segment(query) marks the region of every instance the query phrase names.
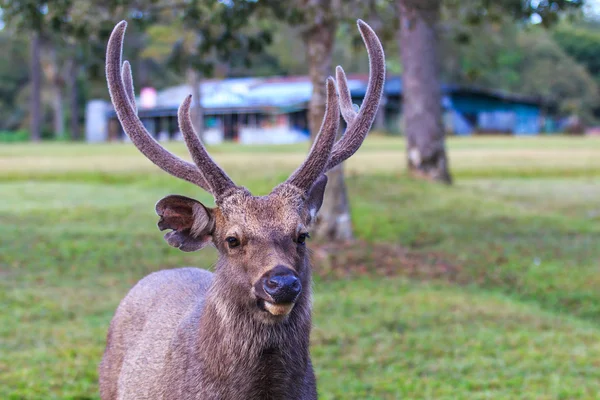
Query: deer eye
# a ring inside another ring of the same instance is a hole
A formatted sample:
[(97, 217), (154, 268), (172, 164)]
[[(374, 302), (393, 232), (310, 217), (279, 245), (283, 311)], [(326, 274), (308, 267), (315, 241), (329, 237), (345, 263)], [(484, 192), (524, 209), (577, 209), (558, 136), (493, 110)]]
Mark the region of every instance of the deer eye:
[(305, 244), (306, 239), (311, 237), (310, 236), (308, 233), (302, 233), (298, 236), (297, 243), (300, 244)]
[(235, 237), (231, 236), (229, 237), (227, 237), (226, 240), (229, 246), (229, 248), (234, 248), (240, 245), (240, 241)]

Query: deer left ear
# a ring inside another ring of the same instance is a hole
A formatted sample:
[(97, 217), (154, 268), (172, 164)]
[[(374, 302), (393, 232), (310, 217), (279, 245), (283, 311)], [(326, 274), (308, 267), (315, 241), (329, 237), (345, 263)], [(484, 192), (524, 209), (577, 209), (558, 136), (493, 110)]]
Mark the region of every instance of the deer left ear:
[(168, 244), (181, 250), (187, 252), (197, 251), (212, 243), (212, 233), (214, 229), (214, 216), (212, 210), (207, 208), (201, 203), (196, 200), (187, 197), (176, 195), (170, 195), (160, 200), (155, 206), (156, 212), (160, 217), (158, 224), (160, 230), (172, 229), (172, 231), (167, 233), (164, 237)]
[(326, 186), (328, 179), (326, 175), (322, 174), (315, 182), (311, 188), (309, 192), (308, 197), (306, 203), (308, 214), (308, 218), (307, 225), (312, 224), (316, 219), (317, 214), (322, 205)]

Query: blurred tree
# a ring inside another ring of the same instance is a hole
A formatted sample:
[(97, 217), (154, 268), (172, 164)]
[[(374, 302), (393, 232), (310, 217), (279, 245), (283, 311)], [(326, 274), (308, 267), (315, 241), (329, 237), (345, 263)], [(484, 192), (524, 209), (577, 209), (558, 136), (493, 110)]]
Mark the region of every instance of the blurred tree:
[(45, 57), (42, 57), (42, 68), (46, 81), (50, 83), (51, 93), (51, 103), (53, 111), (53, 130), (55, 137), (63, 138), (65, 133), (64, 117), (63, 96), (65, 83), (63, 75), (61, 72), (61, 63), (60, 63), (56, 44), (48, 37), (44, 42), (43, 48), (44, 48)]
[[(8, 29), (16, 35), (26, 35), (32, 38), (30, 42), (30, 78), (31, 84), (29, 113), (32, 139), (39, 140), (43, 121), (41, 100), (42, 84), (41, 51), (46, 48), (45, 67), (48, 79), (47, 83), (51, 86), (54, 112), (54, 132), (60, 134), (64, 129), (64, 116), (63, 97), (65, 87), (69, 89), (69, 112), (72, 135), (79, 137), (79, 112), (82, 105), (77, 92), (78, 65), (84, 61), (81, 57), (85, 54), (94, 54), (81, 50), (93, 47), (98, 38), (105, 42), (114, 23), (114, 14), (130, 15), (135, 22), (150, 20), (153, 14), (149, 8), (155, 5), (159, 0), (151, 0), (140, 3), (144, 8), (136, 4), (123, 5), (121, 0), (110, 0), (101, 3), (90, 0), (65, 0), (51, 1), (21, 0), (0, 0), (2, 11), (2, 18)], [(104, 58), (102, 54), (96, 58)], [(69, 68), (61, 68), (64, 64)]]
[(558, 25), (553, 31), (553, 38), (568, 55), (572, 57), (578, 62), (584, 65), (589, 72), (600, 84), (600, 57), (597, 56), (600, 54), (600, 25), (596, 24), (587, 24), (577, 20), (577, 24), (569, 23), (565, 22)]
[[(341, 17), (340, 13), (341, 5), (339, 0), (298, 0), (298, 6), (303, 14), (301, 29), (307, 60), (309, 76), (312, 86), (312, 92), (308, 110), (308, 123), (312, 141), (314, 140), (321, 126), (325, 111), (326, 101), (326, 87), (325, 83), (328, 76), (332, 74), (332, 56), (337, 28)], [(352, 239), (353, 235), (347, 192), (344, 180), (343, 164), (340, 165), (328, 172), (328, 182), (323, 202), (314, 229), (315, 233), (318, 238), (336, 241), (342, 241)]]
[(31, 86), (29, 108), (30, 134), (32, 141), (39, 141), (41, 138), (41, 126), (42, 122), (41, 107), (41, 54), (41, 47), (40, 43), (43, 32), (43, 22), (46, 2), (38, 2), (30, 0), (16, 1), (1, 0), (0, 6), (3, 12), (2, 17), (4, 22), (8, 24), (12, 23), (18, 31), (23, 33), (29, 37), (29, 46), (30, 50), (29, 63), (29, 69)]
[(36, 31), (31, 31), (30, 52), (30, 78), (31, 84), (29, 116), (30, 114), (30, 133), (32, 141), (39, 141), (41, 138), (41, 126), (42, 122), (41, 107), (41, 78), (40, 49), (40, 33)]
[(569, 57), (551, 37), (547, 30), (533, 29), (519, 34), (518, 43), (523, 50), (523, 59), (519, 66), (521, 73), (520, 85), (511, 87), (512, 90), (518, 90), (523, 93), (542, 97), (558, 105), (561, 115), (575, 116), (585, 124), (591, 124), (595, 122), (593, 111), (600, 102), (598, 84), (582, 64), (577, 64), (573, 58)]
[[(338, 29), (341, 25), (346, 38), (352, 38), (354, 51), (359, 47), (364, 55), (364, 47), (355, 27), (357, 16), (363, 16), (384, 39), (391, 30), (383, 30), (384, 24), (378, 24), (382, 17), (377, 15), (379, 8), (386, 8), (389, 2), (376, 0), (362, 1), (318, 0), (296, 0), (295, 4), (299, 17), (295, 24), (299, 29), (304, 45), (310, 80), (312, 84), (312, 95), (309, 103), (308, 122), (312, 140), (318, 132), (325, 112), (326, 98), (325, 80), (333, 73), (332, 60)], [(314, 228), (316, 236), (329, 240), (340, 241), (352, 239), (353, 235), (349, 206), (342, 164), (328, 172), (328, 183), (320, 212)]]
[(15, 38), (9, 34), (5, 29), (0, 32), (0, 52), (9, 62), (0, 63), (0, 130), (14, 130), (19, 129), (22, 121), (27, 112), (28, 106), (20, 104), (18, 100), (19, 94), (28, 88), (29, 76), (27, 65), (29, 61), (27, 39), (20, 37)]
[[(442, 75), (448, 82), (494, 88), (538, 97), (559, 111), (562, 116), (573, 115), (579, 117), (584, 123), (594, 123), (593, 110), (598, 102), (598, 85), (588, 71), (565, 53), (553, 38), (553, 32), (538, 26), (518, 26), (507, 19), (494, 23), (468, 27), (468, 45), (457, 43), (454, 30), (448, 30), (449, 35), (443, 38), (443, 58)], [(465, 31), (464, 25), (460, 30)]]
[[(554, 39), (566, 54), (570, 56), (579, 63), (583, 65), (596, 82), (596, 86), (600, 87), (600, 59), (597, 54), (600, 54), (600, 24), (596, 21), (577, 20), (573, 22), (564, 22), (558, 25), (553, 34)], [(600, 121), (600, 105), (597, 103), (592, 106), (595, 122)], [(586, 100), (585, 105), (590, 105)], [(584, 112), (584, 120), (587, 119)]]
[[(440, 79), (440, 66), (438, 50), (438, 33), (442, 4), (442, 0), (397, 0), (398, 13), (400, 18), (399, 42), (403, 67), (403, 98), (404, 130), (407, 138), (408, 168), (412, 175), (451, 184), (451, 178), (445, 146), (445, 135), (442, 122)], [(443, 5), (454, 12), (458, 23), (473, 25), (499, 20), (499, 16), (506, 16), (523, 23), (538, 22), (545, 26), (549, 26), (558, 20), (560, 13), (581, 7), (583, 0), (530, 1), (522, 0), (446, 0)]]
[(399, 41), (403, 68), (402, 81), (404, 131), (407, 139), (408, 168), (413, 175), (447, 183), (451, 183), (445, 146), (441, 104), (441, 93), (439, 73), (440, 66), (438, 53), (437, 26), (440, 14), (441, 0), (398, 0), (398, 7), (400, 22)]
[(148, 31), (151, 43), (142, 55), (164, 62), (181, 75), (185, 76), (191, 88), (194, 102), (193, 117), (196, 129), (201, 136), (204, 128), (200, 86), (202, 77), (211, 76), (215, 68), (226, 67), (233, 59), (247, 66), (251, 62), (253, 55), (263, 52), (265, 46), (271, 42), (271, 31), (263, 24), (258, 23), (256, 16), (279, 12), (283, 6), (276, 1), (266, 0), (260, 2), (252, 1), (218, 2), (210, 0), (193, 0), (159, 13), (159, 23), (151, 27)]

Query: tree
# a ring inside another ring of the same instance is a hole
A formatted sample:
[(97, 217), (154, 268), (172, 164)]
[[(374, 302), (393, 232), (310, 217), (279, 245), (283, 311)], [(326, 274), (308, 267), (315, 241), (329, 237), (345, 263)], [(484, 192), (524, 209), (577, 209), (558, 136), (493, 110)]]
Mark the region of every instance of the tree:
[(59, 57), (56, 43), (52, 39), (48, 38), (44, 41), (45, 55), (42, 65), (46, 81), (49, 82), (51, 95), (51, 104), (53, 111), (53, 130), (55, 137), (64, 137), (65, 132), (63, 99), (64, 95), (64, 89), (65, 83), (63, 73), (61, 73), (61, 64)]
[(403, 86), (403, 107), (404, 129), (407, 140), (408, 168), (413, 175), (446, 183), (452, 183), (448, 167), (448, 161), (445, 145), (445, 135), (442, 118), (439, 70), (437, 27), (440, 15), (441, 0), (398, 0), (398, 7), (400, 18), (399, 42), (403, 68), (402, 78)]
[(171, 66), (176, 72), (184, 76), (191, 89), (194, 103), (192, 110), (192, 117), (196, 131), (202, 137), (204, 129), (203, 114), (201, 94), (201, 74), (199, 68), (208, 71), (206, 59), (202, 59), (203, 65), (200, 67), (196, 64), (200, 58), (198, 49), (200, 44), (198, 35), (195, 27), (189, 27), (182, 23), (181, 18), (174, 17), (172, 13), (163, 14), (160, 23), (149, 27), (148, 34), (151, 44), (141, 53), (145, 57), (149, 57)]
[(0, 31), (0, 52), (9, 62), (0, 63), (0, 130), (15, 130), (20, 128), (29, 107), (26, 100), (25, 103), (21, 101), (24, 93), (28, 91), (29, 75), (28, 69), (29, 57), (28, 43), (30, 42), (29, 38), (23, 37), (15, 37), (5, 30)]
[[(576, 116), (585, 123), (593, 123), (593, 110), (598, 102), (598, 84), (584, 67), (585, 63), (579, 64), (563, 50), (553, 38), (556, 34), (555, 29), (549, 30), (536, 25), (521, 26), (511, 21), (509, 17), (504, 17), (497, 22), (468, 27), (463, 24), (455, 24), (450, 29), (446, 21), (446, 34), (443, 39), (443, 56), (442, 75), (447, 82), (499, 89), (543, 99), (546, 104), (564, 116)], [(467, 41), (467, 46), (456, 41), (458, 36)]]
[(264, 47), (271, 42), (271, 33), (256, 23), (255, 15), (273, 10), (278, 11), (283, 7), (275, 1), (250, 1), (220, 2), (201, 0), (193, 0), (158, 13), (158, 23), (151, 27), (148, 32), (153, 42), (144, 52), (145, 56), (157, 59), (166, 64), (179, 74), (185, 77), (192, 90), (194, 103), (192, 114), (197, 132), (201, 135), (204, 128), (200, 86), (202, 78), (212, 75), (215, 68), (227, 64), (234, 59), (249, 63), (252, 55), (263, 52)]
[[(404, 128), (407, 139), (408, 168), (414, 176), (445, 183), (452, 183), (445, 146), (445, 137), (442, 119), (440, 80), (440, 70), (438, 50), (438, 34), (440, 14), (442, 5), (442, 0), (396, 0), (400, 19), (399, 42), (403, 67), (403, 96)], [(582, 5), (583, 0), (529, 1), (504, 0), (500, 1), (482, 0), (447, 0), (445, 6), (457, 10), (464, 24), (477, 24), (496, 19), (501, 15), (524, 22), (536, 20), (546, 27), (556, 22), (561, 12), (577, 8)]]
[[(61, 135), (64, 131), (64, 114), (63, 99), (65, 88), (69, 89), (69, 106), (71, 121), (70, 126), (74, 135), (78, 132), (80, 100), (78, 95), (77, 77), (82, 54), (91, 55), (88, 61), (101, 58), (102, 70), (104, 63), (104, 46), (114, 24), (114, 15), (130, 15), (132, 19), (138, 23), (150, 20), (153, 14), (149, 11), (159, 0), (152, 0), (141, 3), (124, 6), (120, 0), (110, 0), (102, 3), (90, 0), (60, 0), (56, 1), (40, 0), (0, 0), (3, 21), (9, 30), (15, 34), (30, 37), (30, 78), (31, 86), (29, 116), (32, 140), (40, 140), (43, 122), (41, 94), (42, 86), (41, 49), (46, 48), (46, 61), (47, 82), (53, 91), (54, 131)], [(101, 57), (89, 49), (98, 48), (101, 41)], [(106, 93), (104, 78), (102, 75), (103, 93)], [(67, 70), (74, 72), (65, 76)]]
[(30, 37), (30, 54), (29, 67), (31, 87), (29, 108), (30, 132), (32, 142), (41, 140), (41, 126), (42, 122), (41, 107), (41, 43), (43, 32), (44, 7), (47, 3), (28, 0), (14, 2), (3, 0), (0, 5), (3, 11), (3, 20), (8, 23), (13, 23), (16, 30)]
[(39, 141), (41, 138), (41, 124), (42, 120), (41, 109), (41, 78), (40, 49), (40, 33), (36, 31), (31, 31), (30, 54), (30, 79), (31, 83), (30, 104), (30, 133), (32, 141)]
[[(326, 97), (326, 89), (325, 82), (328, 76), (332, 74), (332, 55), (338, 23), (339, 4), (332, 0), (300, 0), (299, 5), (304, 15), (304, 22), (301, 29), (306, 52), (306, 57), (310, 80), (312, 84), (312, 94), (309, 102), (308, 117), (308, 122), (312, 142), (319, 131), (325, 113)], [(341, 164), (328, 173), (328, 182), (324, 198), (314, 230), (317, 237), (337, 241), (350, 240), (353, 236), (353, 232), (350, 217), (348, 196), (344, 180), (343, 165)]]
[(562, 115), (575, 116), (585, 124), (595, 123), (593, 112), (600, 100), (598, 84), (582, 64), (577, 64), (573, 58), (569, 57), (544, 29), (532, 29), (519, 35), (519, 45), (524, 49), (522, 62), (520, 66), (522, 73), (520, 90), (524, 93), (539, 96), (550, 101), (558, 106), (558, 110)]
[(80, 126), (80, 109), (81, 105), (79, 101), (80, 97), (78, 85), (78, 78), (80, 74), (80, 51), (78, 42), (69, 46), (68, 53), (64, 69), (64, 79), (66, 83), (67, 96), (67, 100), (69, 107), (69, 123), (70, 139), (75, 140), (82, 140), (82, 134)]
[[(328, 76), (333, 73), (332, 58), (338, 27), (349, 20), (352, 24), (356, 23), (356, 15), (363, 15), (370, 12), (377, 2), (372, 1), (349, 1), (343, 2), (339, 0), (297, 0), (296, 6), (301, 18), (296, 23), (299, 27), (303, 38), (312, 90), (308, 113), (308, 121), (312, 141), (319, 130), (325, 111), (326, 97), (325, 82)], [(348, 197), (344, 178), (343, 163), (328, 172), (328, 182), (322, 206), (314, 228), (315, 236), (332, 241), (345, 241), (353, 238), (353, 231), (351, 222)]]
[(554, 31), (552, 36), (564, 51), (580, 63), (582, 63), (593, 77), (600, 83), (600, 58), (596, 55), (600, 54), (600, 27), (596, 24), (582, 24), (582, 21), (578, 21), (577, 25), (565, 23), (559, 24)]

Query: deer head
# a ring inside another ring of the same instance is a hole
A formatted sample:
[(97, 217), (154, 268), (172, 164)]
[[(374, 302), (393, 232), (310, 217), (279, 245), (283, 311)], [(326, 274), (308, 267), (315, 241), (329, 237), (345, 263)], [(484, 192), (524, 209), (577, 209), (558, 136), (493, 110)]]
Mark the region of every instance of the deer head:
[[(168, 244), (183, 251), (197, 251), (210, 244), (217, 248), (220, 258), (216, 268), (215, 285), (236, 304), (244, 307), (263, 321), (277, 322), (285, 318), (310, 286), (310, 269), (305, 242), (309, 235), (309, 229), (321, 205), (327, 180), (325, 173), (354, 154), (363, 142), (374, 120), (382, 94), (385, 76), (385, 63), (383, 49), (377, 36), (367, 24), (359, 20), (358, 27), (367, 48), (370, 60), (370, 71), (368, 88), (361, 108), (357, 111), (353, 108), (345, 74), (341, 66), (336, 68), (336, 79), (327, 78), (327, 106), (322, 126), (306, 159), (285, 182), (275, 187), (269, 195), (257, 197), (244, 188), (235, 184), (210, 156), (194, 130), (190, 117), (191, 95), (184, 100), (178, 111), (179, 125), (194, 164), (176, 157), (156, 142), (145, 128), (137, 115), (130, 64), (121, 60), (126, 21), (122, 21), (114, 29), (107, 47), (106, 72), (111, 98), (120, 122), (136, 147), (157, 166), (174, 176), (190, 182), (214, 195), (216, 207), (210, 208), (193, 199), (177, 195), (166, 196), (156, 204), (156, 211), (160, 218), (157, 226), (162, 230), (170, 230), (164, 237)], [(348, 125), (345, 134), (336, 142), (340, 112)]]

